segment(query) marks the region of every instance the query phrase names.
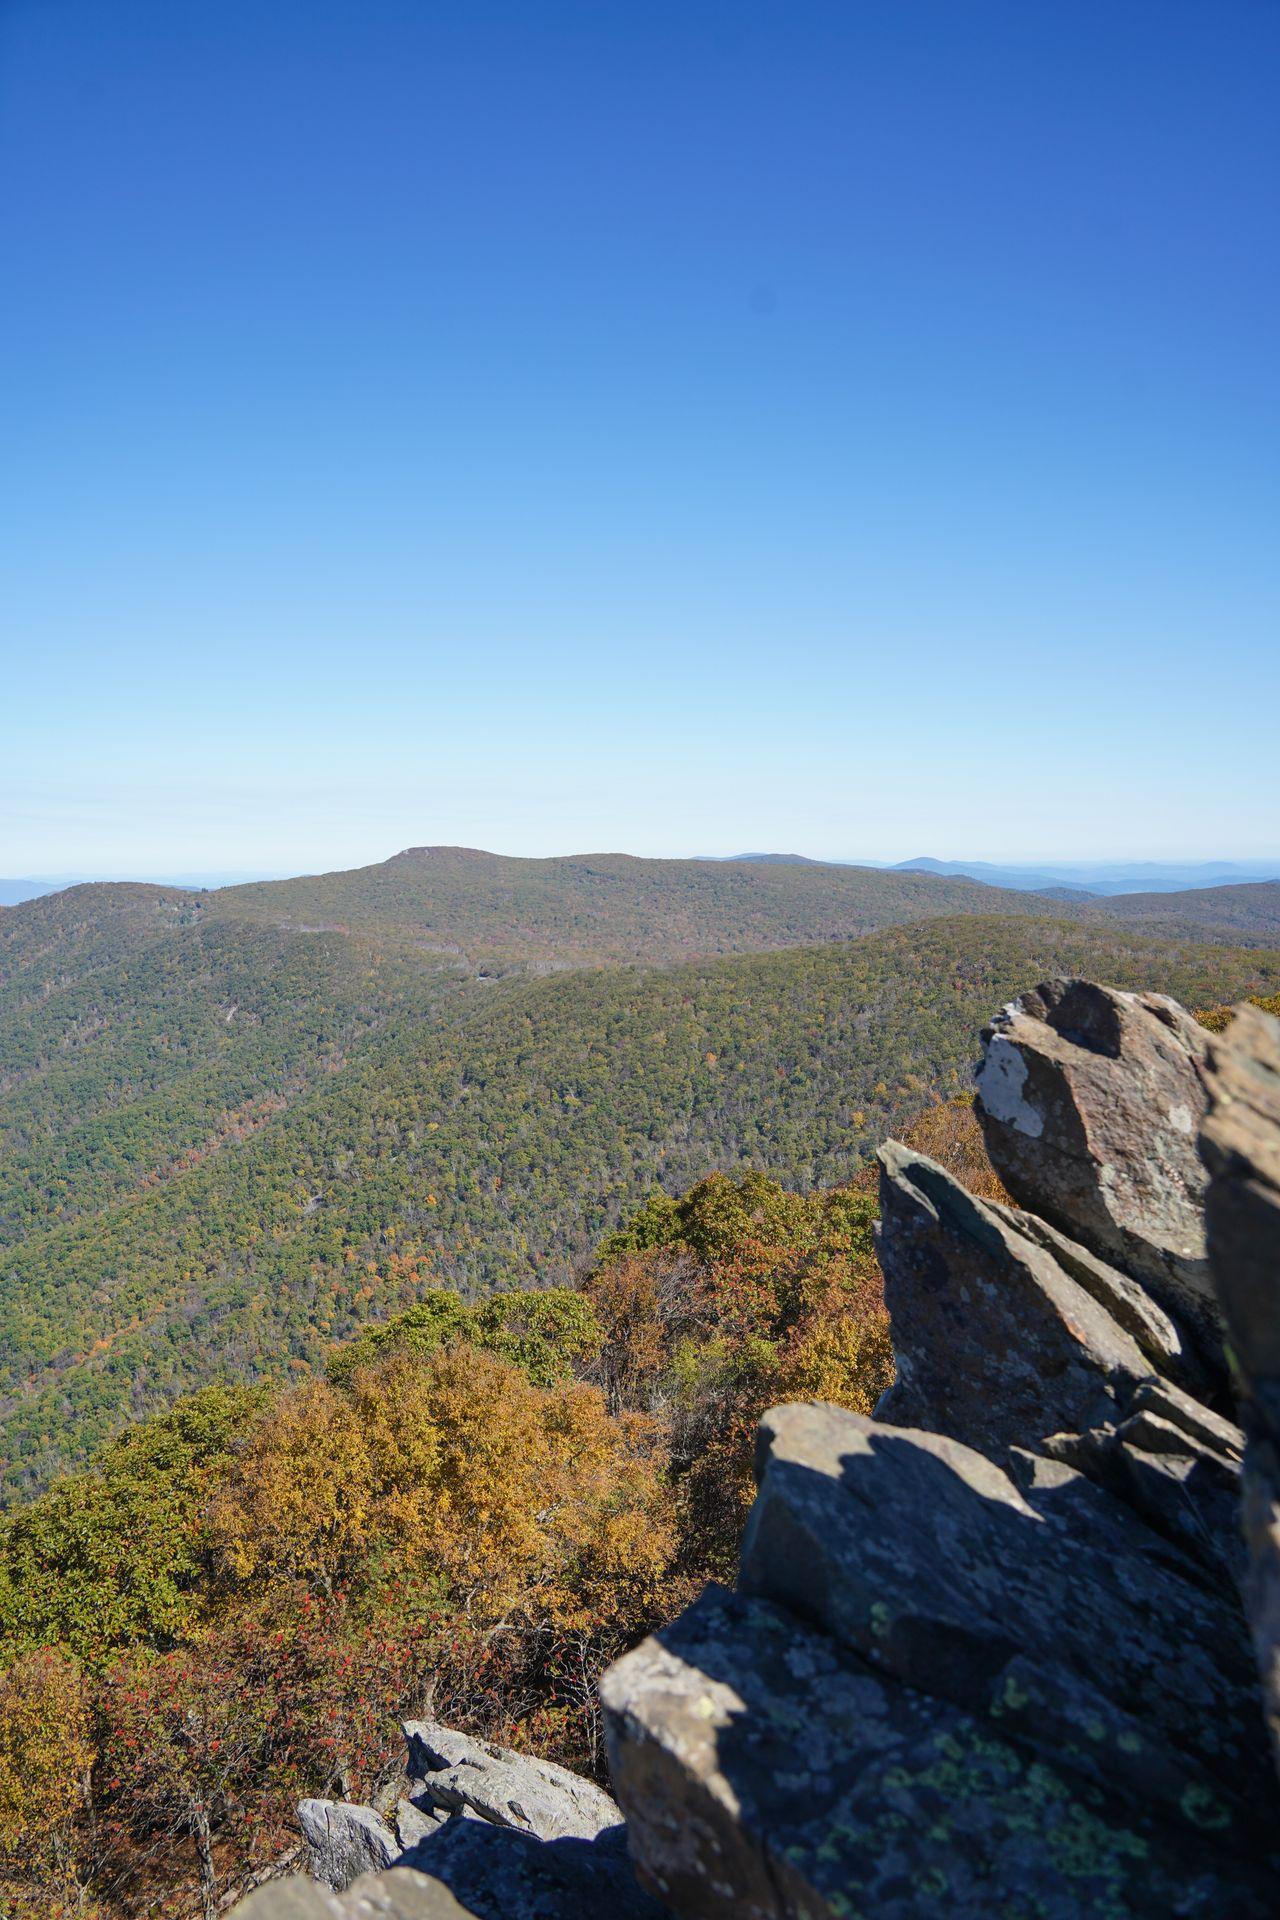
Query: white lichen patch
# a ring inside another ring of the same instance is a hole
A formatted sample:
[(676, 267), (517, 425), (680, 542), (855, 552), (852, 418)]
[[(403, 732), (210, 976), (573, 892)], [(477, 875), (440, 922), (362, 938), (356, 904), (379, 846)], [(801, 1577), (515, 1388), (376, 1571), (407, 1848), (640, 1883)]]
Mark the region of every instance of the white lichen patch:
[(991, 1038), (976, 1078), (978, 1092), (984, 1106), (992, 1118), (1031, 1138), (1039, 1138), (1044, 1130), (1043, 1115), (1024, 1097), (1028, 1070), (1020, 1051), (1009, 1039), (998, 1033)]

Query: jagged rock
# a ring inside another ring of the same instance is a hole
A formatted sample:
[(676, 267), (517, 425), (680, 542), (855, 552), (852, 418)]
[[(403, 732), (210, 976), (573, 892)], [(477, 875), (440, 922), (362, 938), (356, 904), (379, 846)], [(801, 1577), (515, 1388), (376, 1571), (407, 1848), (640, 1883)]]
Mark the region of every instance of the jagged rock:
[(1177, 1544), (1234, 1595), (1244, 1570), (1244, 1551), (1238, 1522), (1244, 1437), (1240, 1429), (1162, 1381), (1140, 1387), (1127, 1420), (1079, 1434), (1054, 1435), (1042, 1442), (1042, 1451), (1075, 1467), (1131, 1507), (1149, 1526)]
[(1244, 1592), (1259, 1664), (1267, 1718), (1278, 1767), (1280, 1763), (1280, 1022), (1247, 1004), (1237, 1010), (1225, 1033), (1212, 1041), (1208, 1076), (1211, 1105), (1201, 1133), (1201, 1149), (1211, 1177), (1207, 1197), (1207, 1236), (1215, 1281), (1226, 1319), (1230, 1349), (1244, 1392), (1249, 1439), (1244, 1470), (1243, 1517), (1249, 1563)]
[(304, 1880), (281, 1881), (260, 1890), (237, 1911), (236, 1920), (601, 1920), (662, 1920), (662, 1907), (637, 1885), (620, 1826), (589, 1840), (565, 1838), (544, 1843), (513, 1828), (453, 1819), (442, 1832), (405, 1856), (389, 1871), (360, 1879), (340, 1896)]
[(1211, 1810), (1220, 1845), (1270, 1846), (1280, 1805), (1269, 1776), (1250, 1653), (1238, 1605), (1186, 1577), (1186, 1567), (1127, 1508), (1069, 1470), (1044, 1464), (1023, 1489), (982, 1455), (938, 1435), (891, 1428), (827, 1406), (801, 1405), (773, 1409), (761, 1423), (758, 1493), (742, 1547), (741, 1590), (784, 1606), (888, 1676), (951, 1703), (1076, 1779), (1076, 1790), (1103, 1789), (1112, 1808), (1128, 1803), (1128, 1818), (1152, 1814), (1199, 1829)]
[(475, 1821), (451, 1821), (447, 1829), (401, 1861), (401, 1867), (417, 1867), (449, 1889), (465, 1911), (481, 1920), (600, 1920), (601, 1913), (613, 1920), (661, 1920), (661, 1907), (636, 1882), (620, 1820), (591, 1838), (567, 1836), (541, 1842), (528, 1833)]
[(1147, 1287), (1158, 1302), (1195, 1337), (1204, 1361), (1217, 1368), (1222, 1321), (1209, 1273), (1203, 1226), (1204, 1171), (1196, 1150), (1196, 1133), (1205, 1111), (1206, 1034), (1183, 1009), (1163, 996), (1120, 992), (1080, 980), (1049, 982), (1007, 1005), (984, 1033), (984, 1055), (977, 1074), (978, 1109), (990, 1158), (1015, 1200)]
[(373, 1808), (313, 1800), (301, 1802), (298, 1815), (311, 1852), (314, 1881), (294, 1879), (264, 1887), (237, 1911), (237, 1920), (447, 1920), (598, 1920), (602, 1903), (613, 1920), (661, 1920), (661, 1909), (638, 1887), (627, 1852), (620, 1810), (606, 1793), (565, 1768), (469, 1737), (428, 1720), (406, 1724), (408, 1791), (396, 1804), (394, 1833)]
[(299, 1822), (308, 1848), (312, 1876), (335, 1890), (342, 1890), (362, 1875), (387, 1867), (404, 1850), (395, 1833), (371, 1807), (342, 1802), (305, 1798), (298, 1807)]
[(452, 1815), (431, 1807), (419, 1807), (410, 1799), (405, 1797), (398, 1800), (395, 1810), (395, 1830), (402, 1849), (407, 1850), (435, 1834)]
[(1114, 1806), (1104, 1793), (1008, 1740), (989, 1722), (897, 1682), (769, 1604), (710, 1590), (685, 1615), (610, 1668), (602, 1684), (613, 1777), (627, 1812), (631, 1848), (645, 1879), (686, 1920), (920, 1920), (926, 1913), (954, 1920), (991, 1920), (997, 1914), (1076, 1920), (1083, 1916), (1255, 1920), (1275, 1913), (1276, 1883), (1185, 1822), (1173, 1825)]
[(1204, 1374), (1175, 1324), (1141, 1285), (1032, 1213), (989, 1202), (992, 1211), (1016, 1232), (1048, 1251), (1060, 1267), (1087, 1292), (1136, 1343), (1148, 1361), (1163, 1375), (1175, 1381), (1203, 1382)]
[(442, 1883), (418, 1871), (399, 1870), (363, 1878), (340, 1896), (301, 1876), (274, 1882), (258, 1890), (235, 1910), (234, 1920), (477, 1920)]
[(890, 1424), (936, 1430), (998, 1459), (1011, 1444), (1027, 1446), (1052, 1433), (1083, 1430), (1125, 1416), (1139, 1387), (1155, 1377), (1153, 1363), (1100, 1299), (1077, 1277), (1088, 1256), (1075, 1248), (1068, 1260), (1011, 1209), (995, 1208), (975, 1198), (933, 1161), (891, 1141), (881, 1149), (879, 1254), (891, 1322), (897, 1377), (876, 1413)]
[(404, 1729), (409, 1751), (410, 1799), (417, 1807), (430, 1806), (447, 1813), (470, 1810), (483, 1820), (531, 1834), (543, 1842), (569, 1837), (589, 1840), (622, 1820), (618, 1805), (598, 1787), (562, 1767), (483, 1742), (428, 1721), (408, 1723)]
[(1207, 1235), (1215, 1283), (1222, 1303), (1233, 1355), (1256, 1414), (1269, 1432), (1280, 1437), (1280, 1404), (1274, 1394), (1280, 1379), (1280, 1021), (1247, 1004), (1238, 1009), (1224, 1033), (1212, 1040), (1208, 1076), (1211, 1104), (1201, 1132), (1201, 1148), (1210, 1177), (1206, 1201)]

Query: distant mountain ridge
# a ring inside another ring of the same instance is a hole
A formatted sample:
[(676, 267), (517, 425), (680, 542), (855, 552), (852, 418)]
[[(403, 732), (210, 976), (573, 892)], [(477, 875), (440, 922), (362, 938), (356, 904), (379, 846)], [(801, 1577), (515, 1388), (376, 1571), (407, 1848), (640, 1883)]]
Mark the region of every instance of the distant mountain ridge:
[(0, 878), (0, 906), (10, 906), (23, 903), (59, 889), (53, 884), (22, 878)]
[(220, 890), (201, 901), (205, 912), (292, 926), (393, 933), (466, 962), (504, 969), (675, 961), (817, 944), (933, 916), (970, 913), (1019, 915), (1043, 910), (1026, 895), (948, 876), (782, 859), (649, 859), (610, 853), (527, 859), (456, 847), (420, 847), (370, 867)]
[(1280, 934), (1280, 882), (1269, 881), (1179, 891), (1175, 894), (1150, 892), (1121, 895), (1098, 903), (1099, 910), (1114, 920), (1138, 922), (1153, 930), (1175, 927), (1182, 931), (1197, 924), (1212, 930), (1220, 938), (1234, 933), (1257, 940), (1268, 940)]
[(980, 861), (945, 861), (923, 856), (896, 865), (892, 871), (920, 871), (948, 877), (968, 877), (1003, 888), (1060, 894), (1063, 888), (1095, 895), (1173, 892), (1280, 879), (1280, 857), (1270, 861), (1148, 862), (1045, 862), (1024, 866), (1018, 863), (998, 864)]

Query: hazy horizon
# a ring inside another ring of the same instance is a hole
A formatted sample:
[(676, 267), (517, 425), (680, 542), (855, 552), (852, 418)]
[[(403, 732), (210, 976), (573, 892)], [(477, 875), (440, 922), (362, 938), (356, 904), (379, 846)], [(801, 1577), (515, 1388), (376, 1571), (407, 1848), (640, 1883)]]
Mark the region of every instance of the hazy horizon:
[[(502, 848), (471, 848), (467, 850), (514, 858), (627, 857), (641, 859), (706, 860), (710, 861), (799, 859), (819, 864), (890, 868), (929, 858), (943, 864), (998, 869), (1006, 872), (1063, 876), (1093, 873), (1099, 877), (1134, 870), (1167, 873), (1197, 868), (1229, 870), (1246, 878), (1280, 878), (1280, 851), (1273, 856), (1220, 855), (1155, 860), (1143, 855), (1112, 854), (1103, 860), (1050, 855), (1040, 860), (1008, 859), (982, 854), (917, 854), (895, 859), (872, 855), (818, 856), (797, 848), (735, 849), (732, 853), (665, 851), (638, 853), (634, 849), (575, 846), (535, 855), (519, 855)], [(301, 877), (345, 868), (294, 865), (265, 870), (223, 867), (204, 870), (167, 868), (155, 864), (138, 868), (0, 873), (0, 884), (18, 882), (58, 888), (97, 882), (124, 882), (210, 888)], [(350, 863), (354, 868), (376, 865), (416, 847), (454, 845), (457, 843), (419, 842)]]

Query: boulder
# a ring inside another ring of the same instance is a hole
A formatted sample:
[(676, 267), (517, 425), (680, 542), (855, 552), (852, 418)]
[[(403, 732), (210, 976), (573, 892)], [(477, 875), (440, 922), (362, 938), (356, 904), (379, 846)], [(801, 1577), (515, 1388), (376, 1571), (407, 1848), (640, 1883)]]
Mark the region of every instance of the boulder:
[(526, 1832), (476, 1821), (451, 1821), (443, 1832), (403, 1859), (395, 1877), (405, 1868), (417, 1868), (444, 1887), (475, 1920), (602, 1920), (662, 1920), (662, 1907), (638, 1885), (621, 1823), (601, 1831), (594, 1838), (564, 1837), (541, 1842)]
[(234, 1920), (478, 1920), (477, 1916), (460, 1903), (442, 1883), (417, 1871), (400, 1870), (362, 1878), (341, 1896), (300, 1877), (277, 1881), (261, 1888), (235, 1909)]
[(1239, 1008), (1227, 1029), (1211, 1043), (1208, 1076), (1210, 1103), (1201, 1134), (1201, 1148), (1210, 1177), (1206, 1207), (1209, 1255), (1227, 1326), (1230, 1351), (1243, 1391), (1248, 1440), (1244, 1473), (1243, 1521), (1249, 1559), (1244, 1591), (1258, 1659), (1266, 1714), (1278, 1768), (1280, 1764), (1280, 1022), (1250, 1005)]
[(402, 1797), (397, 1802), (394, 1819), (395, 1831), (402, 1850), (406, 1850), (433, 1836), (452, 1816), (429, 1805), (420, 1807), (407, 1797)]
[(478, 1821), (457, 1820), (419, 1849), (403, 1856), (393, 1870), (361, 1878), (340, 1895), (301, 1879), (279, 1881), (261, 1889), (237, 1909), (236, 1920), (602, 1920), (662, 1920), (663, 1908), (637, 1885), (620, 1827), (591, 1841), (569, 1838), (543, 1843), (523, 1832)]
[(977, 1072), (978, 1108), (990, 1160), (1017, 1202), (1140, 1283), (1198, 1344), (1203, 1364), (1220, 1369), (1221, 1319), (1208, 1266), (1203, 1223), (1204, 1174), (1195, 1139), (1206, 1108), (1207, 1035), (1181, 1007), (1160, 995), (1126, 993), (1077, 979), (1044, 983), (1006, 1006), (984, 1033), (984, 1054)]
[(557, 1765), (484, 1742), (427, 1721), (407, 1723), (404, 1730), (408, 1745), (409, 1799), (417, 1808), (432, 1808), (445, 1813), (470, 1811), (484, 1821), (525, 1832), (544, 1842), (564, 1838), (590, 1839), (621, 1822), (619, 1806), (596, 1785)]
[(1235, 1594), (1218, 1595), (1199, 1582), (1130, 1509), (1069, 1469), (1044, 1463), (1022, 1486), (978, 1453), (936, 1434), (899, 1430), (829, 1406), (799, 1405), (773, 1409), (762, 1422), (758, 1463), (760, 1487), (741, 1550), (740, 1589), (782, 1606), (895, 1680), (955, 1705), (1118, 1805), (1199, 1831), (1210, 1808), (1221, 1844), (1269, 1848), (1276, 1808), (1254, 1696), (1256, 1675)]
[(891, 1141), (881, 1149), (879, 1252), (898, 1376), (876, 1412), (888, 1423), (937, 1431), (998, 1459), (1012, 1445), (1032, 1445), (1050, 1433), (1080, 1430), (1125, 1416), (1140, 1386), (1155, 1377), (1155, 1366), (1135, 1337), (1114, 1316), (1096, 1275), (1088, 1288), (1079, 1277), (1090, 1256), (1075, 1248), (1068, 1256), (1013, 1211), (979, 1201), (933, 1161)]
[(602, 1789), (562, 1767), (473, 1738), (428, 1720), (406, 1724), (408, 1789), (396, 1803), (394, 1832), (373, 1808), (315, 1800), (301, 1802), (298, 1815), (309, 1847), (314, 1880), (284, 1879), (261, 1889), (236, 1911), (237, 1920), (598, 1920), (602, 1905), (612, 1920), (661, 1920), (661, 1908), (638, 1886), (627, 1851), (619, 1807)]
[(1203, 1832), (1190, 1817), (1174, 1824), (1127, 1806), (1007, 1737), (999, 1726), (894, 1679), (771, 1604), (710, 1589), (689, 1611), (610, 1668), (601, 1684), (613, 1778), (627, 1812), (630, 1843), (643, 1878), (685, 1920), (921, 1920), (922, 1915), (981, 1920), (1000, 1914), (1071, 1920), (1084, 1916), (1257, 1920), (1275, 1913), (1276, 1881), (1215, 1841), (1216, 1800), (1206, 1804)]
[(298, 1807), (299, 1823), (308, 1848), (310, 1868), (313, 1878), (336, 1890), (343, 1890), (360, 1876), (387, 1866), (404, 1850), (397, 1836), (373, 1808), (356, 1804), (305, 1798)]

